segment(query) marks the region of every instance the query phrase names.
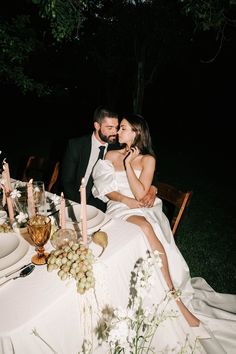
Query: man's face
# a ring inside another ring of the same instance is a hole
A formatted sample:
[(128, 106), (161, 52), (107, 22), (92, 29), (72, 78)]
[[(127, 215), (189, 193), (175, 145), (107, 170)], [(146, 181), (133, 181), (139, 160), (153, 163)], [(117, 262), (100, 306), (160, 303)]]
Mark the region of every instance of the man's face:
[(119, 123), (117, 118), (115, 118), (105, 117), (105, 118), (101, 124), (95, 123), (96, 134), (100, 140), (109, 144), (112, 144), (116, 142), (117, 140), (117, 135), (118, 127)]

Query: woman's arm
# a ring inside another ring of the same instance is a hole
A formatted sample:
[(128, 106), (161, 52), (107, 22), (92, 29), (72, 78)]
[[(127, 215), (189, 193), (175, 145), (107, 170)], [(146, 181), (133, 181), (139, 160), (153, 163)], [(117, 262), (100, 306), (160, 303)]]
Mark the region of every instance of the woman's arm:
[(142, 167), (142, 171), (139, 178), (137, 177), (133, 168), (131, 164), (134, 159), (139, 155), (139, 152), (137, 148), (132, 148), (130, 154), (125, 158), (124, 163), (126, 170), (126, 172), (130, 187), (134, 195), (136, 200), (139, 201), (147, 194), (150, 188), (152, 181), (155, 168), (155, 158), (149, 155), (145, 155), (143, 156), (141, 161)]
[(134, 198), (133, 198), (126, 196), (125, 196), (119, 192), (113, 191), (115, 192), (113, 192), (106, 194), (106, 197), (111, 200), (114, 201), (116, 201), (122, 203), (126, 205), (131, 209), (138, 208), (141, 206), (139, 202)]

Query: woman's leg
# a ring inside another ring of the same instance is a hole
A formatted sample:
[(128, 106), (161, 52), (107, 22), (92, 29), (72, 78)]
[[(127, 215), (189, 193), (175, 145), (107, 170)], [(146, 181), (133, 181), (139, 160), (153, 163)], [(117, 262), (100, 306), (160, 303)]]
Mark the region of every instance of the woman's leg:
[[(174, 286), (171, 278), (168, 265), (168, 261), (165, 250), (162, 244), (157, 237), (151, 225), (144, 217), (140, 216), (131, 216), (126, 220), (139, 226), (142, 230), (146, 236), (152, 250), (153, 251), (157, 250), (160, 254), (162, 261), (163, 265), (161, 269), (162, 273), (167, 285), (170, 290), (174, 290)], [(187, 308), (179, 298), (176, 301), (179, 308), (185, 318), (190, 326), (198, 326), (200, 322), (199, 319), (194, 316)]]

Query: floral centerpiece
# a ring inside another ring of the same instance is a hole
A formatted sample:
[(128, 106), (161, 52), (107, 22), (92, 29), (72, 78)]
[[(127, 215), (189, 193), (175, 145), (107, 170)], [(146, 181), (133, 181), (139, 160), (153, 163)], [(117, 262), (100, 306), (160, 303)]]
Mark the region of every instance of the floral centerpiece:
[(147, 295), (152, 285), (152, 275), (156, 264), (160, 267), (162, 267), (162, 262), (158, 251), (155, 251), (151, 257), (150, 253), (146, 259), (139, 259), (136, 264), (135, 270), (132, 274), (130, 289), (130, 295), (127, 308), (125, 309), (119, 308), (113, 309), (107, 305), (102, 311), (102, 316), (96, 329), (97, 336), (100, 341), (105, 341), (108, 343), (111, 353), (131, 353), (133, 354), (154, 352), (152, 346), (152, 340), (157, 329), (160, 323), (170, 316), (174, 317), (175, 313), (166, 313), (163, 311), (158, 314), (158, 305), (154, 304), (150, 307), (146, 307), (144, 304), (144, 299)]
[[(107, 305), (102, 311), (102, 315), (95, 330), (97, 337), (101, 344), (105, 341), (108, 345), (110, 350), (109, 352), (113, 354), (123, 353), (124, 354), (147, 354), (156, 352), (152, 343), (155, 334), (160, 324), (168, 318), (174, 319), (179, 315), (173, 310), (167, 310), (167, 304), (180, 296), (180, 291), (177, 291), (174, 296), (171, 291), (167, 292), (166, 296), (160, 304), (153, 304), (147, 307), (145, 304), (145, 298), (147, 298), (153, 284), (153, 278), (155, 266), (162, 267), (162, 262), (158, 250), (153, 253), (148, 252), (147, 258), (138, 260), (135, 267), (135, 271), (132, 273), (130, 289), (130, 295), (127, 308), (125, 309), (120, 308), (114, 309)], [(194, 349), (188, 341), (187, 335), (184, 343), (180, 343), (178, 348), (173, 348), (173, 352), (178, 353), (185, 353), (189, 352), (194, 353)], [(91, 343), (85, 341), (82, 352), (78, 354), (92, 353)]]
[[(28, 198), (27, 183), (25, 182), (16, 182), (13, 190), (10, 195), (13, 201), (14, 208), (15, 214), (15, 221), (12, 226), (14, 230), (25, 229), (25, 231), (27, 226), (27, 222), (29, 219), (30, 215), (28, 202)], [(53, 207), (61, 202), (60, 201), (60, 197), (55, 194), (50, 197), (50, 202)], [(55, 221), (56, 220), (52, 219), (52, 231), (54, 232), (57, 228), (56, 224), (55, 226)]]
[(15, 221), (13, 225), (13, 228), (22, 228), (26, 227), (27, 222), (29, 218), (28, 205), (28, 203), (27, 186), (25, 182), (16, 182), (16, 183), (13, 190), (10, 195), (12, 199), (14, 207), (15, 215)]

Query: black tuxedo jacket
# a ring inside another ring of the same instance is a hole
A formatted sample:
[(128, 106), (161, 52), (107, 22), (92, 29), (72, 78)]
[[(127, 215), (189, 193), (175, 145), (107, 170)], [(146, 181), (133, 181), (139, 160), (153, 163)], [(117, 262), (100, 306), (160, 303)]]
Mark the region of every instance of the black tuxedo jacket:
[[(79, 189), (81, 184), (81, 181), (85, 174), (89, 161), (91, 150), (91, 135), (87, 135), (77, 138), (70, 139), (68, 143), (66, 151), (63, 159), (61, 171), (61, 177), (62, 189), (64, 193), (65, 198), (69, 199), (76, 202), (80, 203), (80, 193)], [(86, 189), (87, 204), (92, 205), (98, 208), (103, 211), (107, 210), (106, 209), (106, 204), (99, 199), (93, 197), (92, 190), (92, 182), (87, 184)], [(111, 149), (115, 149), (119, 148), (118, 144), (112, 144), (108, 146), (108, 150)], [(156, 185), (155, 178), (153, 182), (155, 186)]]
[[(61, 178), (62, 188), (64, 192), (65, 197), (76, 202), (80, 203), (80, 193), (79, 189), (81, 184), (81, 181), (85, 174), (89, 161), (91, 150), (91, 135), (88, 135), (77, 138), (74, 138), (69, 140), (65, 154), (63, 159), (61, 171)], [(99, 199), (93, 197), (92, 190), (92, 182), (87, 184), (86, 189), (87, 204), (92, 205), (104, 211), (106, 210), (106, 204)]]

